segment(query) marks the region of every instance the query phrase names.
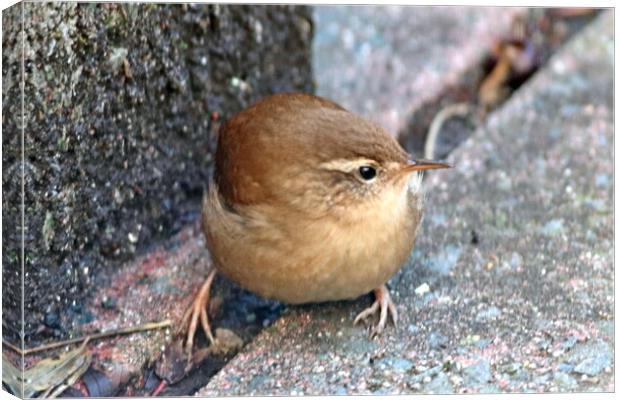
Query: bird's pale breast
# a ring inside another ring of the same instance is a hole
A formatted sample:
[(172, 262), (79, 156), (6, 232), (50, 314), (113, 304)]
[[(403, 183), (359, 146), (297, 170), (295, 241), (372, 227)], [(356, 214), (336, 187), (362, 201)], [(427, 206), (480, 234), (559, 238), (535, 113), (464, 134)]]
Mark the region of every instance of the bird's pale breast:
[[(212, 185), (203, 203), (203, 225), (207, 238), (207, 244), (218, 270), (241, 286), (264, 297), (291, 303), (316, 302), (355, 298), (384, 284), (406, 261), (412, 250), (421, 215), (421, 203), (418, 180), (417, 185), (400, 185), (383, 192), (371, 206), (364, 204), (348, 210), (346, 219), (328, 216), (324, 218), (303, 220), (300, 215), (288, 215), (280, 209), (272, 209), (267, 206), (253, 206), (232, 211), (223, 206), (216, 185)], [(296, 224), (291, 224), (291, 218), (296, 218)]]

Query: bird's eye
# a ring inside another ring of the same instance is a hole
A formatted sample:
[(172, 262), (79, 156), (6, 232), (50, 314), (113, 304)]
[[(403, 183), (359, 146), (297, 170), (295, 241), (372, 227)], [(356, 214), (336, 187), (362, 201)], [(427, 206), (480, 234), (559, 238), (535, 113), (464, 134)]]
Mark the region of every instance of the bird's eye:
[(377, 173), (376, 169), (374, 167), (365, 165), (366, 166), (361, 166), (359, 169), (359, 173), (362, 179), (363, 179), (367, 181), (374, 179)]

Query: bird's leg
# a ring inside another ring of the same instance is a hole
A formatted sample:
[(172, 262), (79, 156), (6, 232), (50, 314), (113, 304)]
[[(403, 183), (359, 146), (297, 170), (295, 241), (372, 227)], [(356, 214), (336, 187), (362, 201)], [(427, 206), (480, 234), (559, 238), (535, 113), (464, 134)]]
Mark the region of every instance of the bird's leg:
[(376, 336), (381, 334), (385, 327), (387, 321), (388, 313), (389, 313), (395, 326), (396, 326), (398, 317), (396, 308), (390, 296), (389, 291), (385, 285), (383, 285), (374, 290), (375, 298), (373, 305), (367, 308), (358, 314), (354, 321), (354, 325), (361, 321), (365, 321), (371, 315), (376, 314), (379, 309), (380, 313), (379, 323), (372, 330), (371, 336)]
[(185, 345), (185, 350), (187, 354), (191, 354), (195, 334), (199, 320), (203, 330), (211, 345), (213, 345), (215, 341), (209, 322), (207, 312), (210, 299), (210, 291), (212, 283), (216, 274), (216, 270), (214, 268), (209, 274), (195, 298), (186, 311), (182, 319), (180, 326), (180, 331), (182, 332), (186, 329), (187, 335)]

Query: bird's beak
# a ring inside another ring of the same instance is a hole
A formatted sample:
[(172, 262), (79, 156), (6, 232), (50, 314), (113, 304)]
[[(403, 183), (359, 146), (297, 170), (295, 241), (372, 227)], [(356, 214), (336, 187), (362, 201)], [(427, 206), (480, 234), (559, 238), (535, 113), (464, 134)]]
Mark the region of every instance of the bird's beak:
[(410, 160), (409, 163), (402, 167), (401, 172), (409, 172), (426, 170), (437, 169), (452, 168), (452, 165), (444, 162), (440, 162), (429, 160), (420, 159), (416, 160)]

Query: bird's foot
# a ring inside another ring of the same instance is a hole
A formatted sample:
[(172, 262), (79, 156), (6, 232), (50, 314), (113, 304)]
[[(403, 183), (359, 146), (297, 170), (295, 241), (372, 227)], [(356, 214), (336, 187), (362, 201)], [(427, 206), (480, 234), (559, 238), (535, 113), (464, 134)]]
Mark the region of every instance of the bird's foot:
[(395, 326), (397, 325), (398, 314), (395, 305), (391, 299), (389, 291), (385, 285), (383, 285), (374, 290), (375, 297), (375, 301), (372, 305), (361, 312), (357, 315), (354, 321), (354, 324), (364, 321), (370, 316), (375, 314), (380, 310), (380, 315), (379, 322), (373, 328), (371, 332), (371, 338), (380, 335), (383, 331), (387, 322), (388, 313), (389, 313)]
[(191, 355), (194, 341), (194, 338), (198, 325), (199, 320), (205, 334), (212, 346), (216, 342), (211, 329), (208, 316), (208, 309), (210, 298), (210, 291), (212, 283), (216, 274), (216, 270), (214, 269), (209, 274), (199, 291), (194, 300), (185, 312), (179, 327), (179, 333), (186, 332), (185, 349), (186, 354)]

